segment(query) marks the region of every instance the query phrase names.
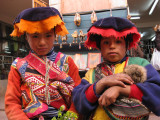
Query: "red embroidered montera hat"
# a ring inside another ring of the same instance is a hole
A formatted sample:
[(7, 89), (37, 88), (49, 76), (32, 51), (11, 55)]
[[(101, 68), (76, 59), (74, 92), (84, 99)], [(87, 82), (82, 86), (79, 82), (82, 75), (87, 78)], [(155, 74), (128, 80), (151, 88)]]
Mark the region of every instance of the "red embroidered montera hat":
[(22, 35), (26, 32), (32, 34), (38, 32), (36, 33), (41, 33), (46, 32), (54, 28), (57, 35), (59, 35), (63, 36), (67, 34), (68, 34), (68, 32), (65, 26), (61, 16), (58, 10), (52, 7), (38, 7), (34, 8), (30, 8), (23, 11), (17, 16), (13, 23), (14, 25), (14, 29), (12, 33), (11, 32), (11, 36), (18, 36), (18, 37)]
[(87, 40), (85, 41), (85, 45), (88, 47), (96, 48), (99, 49), (96, 44), (96, 41), (92, 39), (94, 39), (94, 35), (101, 35), (103, 37), (109, 37), (114, 36), (116, 38), (127, 37), (125, 36), (133, 34), (132, 35), (133, 41), (129, 43), (129, 48), (127, 49), (133, 48), (131, 47), (136, 47), (138, 42), (140, 41), (140, 35), (136, 27), (132, 22), (127, 19), (118, 17), (107, 17), (109, 18), (104, 18), (99, 20), (92, 25), (88, 30), (87, 36)]

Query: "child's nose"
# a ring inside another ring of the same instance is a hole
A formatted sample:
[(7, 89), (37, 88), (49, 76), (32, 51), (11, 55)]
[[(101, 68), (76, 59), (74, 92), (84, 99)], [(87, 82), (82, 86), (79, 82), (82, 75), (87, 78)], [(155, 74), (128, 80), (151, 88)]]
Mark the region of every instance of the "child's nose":
[(110, 48), (114, 48), (115, 46), (115, 44), (114, 43), (110, 43)]
[(40, 38), (39, 43), (39, 45), (43, 45), (47, 43), (46, 42), (45, 38), (41, 37), (43, 38)]

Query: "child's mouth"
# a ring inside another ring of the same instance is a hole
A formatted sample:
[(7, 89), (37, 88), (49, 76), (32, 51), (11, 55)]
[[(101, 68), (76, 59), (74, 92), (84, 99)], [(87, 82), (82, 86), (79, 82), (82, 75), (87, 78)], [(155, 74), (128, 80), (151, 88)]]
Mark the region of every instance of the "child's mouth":
[(117, 53), (115, 52), (110, 52), (109, 55), (117, 55)]

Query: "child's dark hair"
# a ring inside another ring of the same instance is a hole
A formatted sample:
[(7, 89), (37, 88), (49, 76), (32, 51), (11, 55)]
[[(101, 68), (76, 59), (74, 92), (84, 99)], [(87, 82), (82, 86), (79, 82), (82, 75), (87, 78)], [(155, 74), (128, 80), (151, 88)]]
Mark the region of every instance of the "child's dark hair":
[(160, 51), (160, 43), (159, 45), (160, 41), (160, 31), (157, 31), (156, 33), (156, 37), (154, 41), (155, 46), (158, 51)]
[[(91, 34), (90, 36), (90, 40), (97, 42), (96, 43), (97, 48), (100, 49), (101, 49), (100, 45), (102, 37), (101, 35), (95, 34)], [(133, 42), (133, 34), (129, 34), (125, 37), (124, 38), (125, 42), (126, 40), (126, 48), (128, 49), (129, 44), (132, 42)]]
[(90, 36), (90, 40), (97, 42), (96, 43), (97, 48), (100, 49), (100, 45), (102, 37), (101, 35), (95, 34), (91, 34)]
[(126, 48), (128, 49), (130, 43), (133, 42), (133, 34), (128, 34), (125, 38), (124, 36), (124, 40), (126, 41)]

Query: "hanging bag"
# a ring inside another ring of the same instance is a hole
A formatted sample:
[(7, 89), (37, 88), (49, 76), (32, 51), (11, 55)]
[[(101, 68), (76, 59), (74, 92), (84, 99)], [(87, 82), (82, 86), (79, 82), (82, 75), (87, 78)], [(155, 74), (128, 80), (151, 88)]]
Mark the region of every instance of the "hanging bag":
[(160, 70), (160, 51), (159, 51), (155, 48), (152, 55), (151, 62), (151, 63), (156, 70)]

